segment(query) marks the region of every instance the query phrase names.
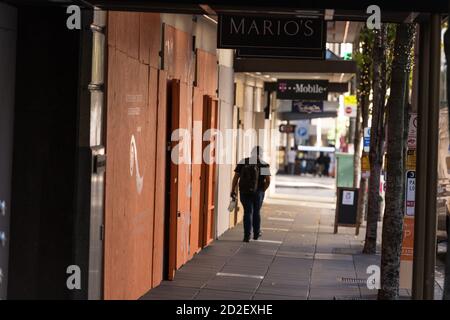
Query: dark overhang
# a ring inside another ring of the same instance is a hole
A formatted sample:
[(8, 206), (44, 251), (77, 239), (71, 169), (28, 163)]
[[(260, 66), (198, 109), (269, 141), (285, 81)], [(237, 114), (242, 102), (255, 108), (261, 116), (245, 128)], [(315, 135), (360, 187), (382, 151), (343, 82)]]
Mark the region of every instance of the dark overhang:
[(337, 111), (331, 111), (327, 112), (313, 113), (309, 113), (288, 112), (277, 112), (277, 116), (279, 120), (302, 120), (318, 118), (336, 118), (337, 116)]
[(298, 60), (276, 59), (258, 59), (252, 58), (250, 59), (235, 59), (234, 64), (234, 68), (235, 72), (290, 72), (317, 73), (324, 72), (324, 70), (329, 73), (356, 73), (357, 69), (356, 61), (346, 60), (339, 61), (333, 60)]
[(433, 12), (448, 13), (448, 1), (444, 0), (300, 0), (185, 0), (162, 0), (158, 1), (146, 0), (5, 0), (13, 4), (61, 4), (66, 5), (72, 3), (81, 5), (92, 6), (110, 10), (131, 10), (194, 14), (225, 14), (229, 13), (273, 15), (280, 14), (303, 14), (306, 10), (314, 14), (323, 15), (323, 9), (334, 9), (333, 20), (364, 21), (367, 16), (366, 10), (369, 5), (376, 5), (380, 6), (382, 21), (391, 22), (400, 22), (411, 12)]

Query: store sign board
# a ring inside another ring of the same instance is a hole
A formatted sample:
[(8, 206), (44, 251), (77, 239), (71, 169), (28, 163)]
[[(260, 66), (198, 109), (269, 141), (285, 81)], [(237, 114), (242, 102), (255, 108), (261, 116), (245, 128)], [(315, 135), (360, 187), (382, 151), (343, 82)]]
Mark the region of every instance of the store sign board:
[(292, 112), (303, 113), (311, 114), (312, 113), (323, 113), (324, 104), (323, 101), (309, 101), (293, 100), (292, 103)]
[(316, 17), (300, 17), (254, 16), (232, 15), (219, 15), (218, 26), (218, 48), (246, 48), (283, 49), (316, 50), (321, 51), (325, 50), (326, 32), (326, 23), (322, 18)]
[(328, 96), (328, 80), (306, 80), (298, 79), (300, 80), (288, 79), (279, 79), (277, 82), (277, 99), (294, 100), (305, 100), (322, 101), (327, 100)]

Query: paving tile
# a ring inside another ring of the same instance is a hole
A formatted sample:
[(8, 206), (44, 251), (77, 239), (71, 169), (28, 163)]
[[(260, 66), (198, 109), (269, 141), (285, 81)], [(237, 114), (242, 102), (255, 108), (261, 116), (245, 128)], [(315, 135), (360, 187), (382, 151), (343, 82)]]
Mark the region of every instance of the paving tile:
[(194, 288), (189, 288), (170, 286), (165, 286), (159, 285), (161, 286), (156, 287), (140, 298), (142, 300), (189, 300), (193, 299), (196, 295), (200, 289)]
[(244, 274), (253, 275), (264, 276), (267, 271), (269, 267), (268, 265), (247, 266), (243, 265), (228, 265), (227, 263), (227, 265), (223, 267), (220, 271), (220, 272), (227, 273)]
[(209, 289), (213, 289), (227, 291), (231, 291), (253, 293), (262, 281), (259, 279), (248, 278), (222, 277), (215, 277), (206, 284), (204, 288)]
[(205, 289), (201, 289), (195, 299), (196, 300), (250, 300), (254, 294), (250, 292), (234, 292), (230, 293), (230, 291), (219, 290)]
[[(219, 239), (205, 248), (177, 271), (173, 281), (163, 281), (161, 285), (144, 295), (141, 299), (191, 299), (210, 300), (215, 299), (268, 300), (337, 299), (341, 300), (362, 299), (376, 299), (376, 290), (369, 290), (363, 281), (367, 278), (367, 267), (371, 265), (380, 265), (380, 255), (366, 255), (361, 253), (364, 242), (365, 228), (361, 228), (360, 235), (355, 237), (353, 228), (339, 228), (339, 233), (334, 235), (334, 210), (313, 208), (304, 206), (293, 206), (265, 204), (262, 211), (262, 227), (284, 229), (288, 231), (272, 230), (264, 230), (262, 239), (275, 242), (253, 241), (246, 243), (242, 242), (243, 231), (242, 224), (224, 233)], [(437, 264), (435, 298), (439, 298), (442, 293), (442, 280), (438, 274), (443, 267)], [(228, 276), (217, 276), (217, 272), (258, 276), (263, 278), (255, 278)], [(411, 291), (401, 290), (401, 299), (410, 299)], [(268, 216), (293, 219), (293, 221), (268, 220)], [(342, 278), (357, 279), (353, 282), (343, 282)], [(381, 224), (378, 233), (381, 235)]]
[(306, 300), (306, 296), (285, 296), (281, 295), (269, 294), (256, 293), (253, 298), (253, 300)]

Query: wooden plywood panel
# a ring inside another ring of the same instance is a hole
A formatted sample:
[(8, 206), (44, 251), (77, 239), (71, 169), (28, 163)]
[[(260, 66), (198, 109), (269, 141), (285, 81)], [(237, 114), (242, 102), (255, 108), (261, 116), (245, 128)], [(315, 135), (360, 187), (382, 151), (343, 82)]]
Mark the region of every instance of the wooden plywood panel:
[(152, 284), (153, 232), (155, 173), (155, 153), (156, 121), (151, 119), (156, 110), (156, 98), (153, 93), (149, 98), (149, 82), (156, 82), (156, 71), (150, 71), (148, 67), (118, 51), (111, 53), (110, 49), (108, 71), (107, 135), (107, 148), (108, 162), (106, 174), (105, 213), (105, 274), (104, 295), (106, 299), (137, 299), (150, 289)]
[(139, 59), (144, 63), (149, 65), (154, 68), (159, 68), (159, 52), (161, 47), (160, 43), (161, 39), (161, 21), (159, 13), (151, 13), (143, 12), (139, 13), (140, 17), (140, 32), (139, 39), (140, 43), (139, 48)]
[(192, 187), (191, 210), (190, 244), (190, 250), (191, 256), (199, 251), (202, 245), (200, 235), (201, 195), (201, 174), (202, 152), (202, 132), (203, 110), (203, 95), (200, 89), (194, 86), (193, 95), (193, 125), (192, 158)]
[[(117, 24), (115, 25), (116, 41), (116, 48), (121, 51), (124, 52), (131, 57), (137, 59), (139, 58), (139, 39), (140, 17), (140, 13), (136, 12), (118, 12), (117, 19), (112, 22)], [(112, 23), (107, 23), (109, 25)]]
[[(203, 246), (207, 245), (214, 239), (214, 214), (215, 204), (216, 168), (215, 160), (213, 163), (209, 164), (204, 162), (202, 165), (202, 196), (201, 200), (202, 210), (201, 222), (202, 228), (201, 237)], [(203, 101), (204, 101), (203, 118), (203, 131), (214, 129), (217, 129), (217, 124), (218, 104), (217, 100), (205, 95)], [(209, 146), (210, 158), (213, 158), (215, 153), (215, 148), (217, 144), (215, 135), (211, 133), (209, 141), (204, 141), (203, 146), (204, 151)]]
[(179, 79), (183, 83), (192, 83), (194, 75), (194, 57), (192, 49), (192, 37), (187, 33), (166, 24), (164, 26), (164, 70), (167, 71), (169, 78)]
[(207, 87), (205, 88), (207, 93), (208, 94), (213, 97), (217, 97), (218, 79), (218, 68), (217, 59), (216, 55), (207, 53), (207, 64), (206, 75)]
[(116, 30), (120, 13), (121, 12), (113, 11), (108, 11), (107, 34), (107, 41), (109, 46), (116, 46), (116, 35), (117, 31)]
[(196, 56), (197, 60), (196, 64), (197, 86), (201, 88), (206, 94), (213, 97), (217, 95), (218, 72), (217, 59), (216, 55), (210, 53), (200, 49), (196, 49)]
[(157, 124), (157, 139), (156, 144), (157, 148), (156, 153), (157, 163), (156, 161), (155, 196), (155, 209), (154, 228), (153, 251), (153, 287), (159, 285), (163, 278), (164, 243), (165, 214), (166, 178), (166, 145), (167, 139), (166, 135), (167, 131), (167, 89), (167, 77), (166, 72), (159, 70), (158, 91)]
[[(186, 111), (189, 107), (188, 86), (178, 80), (172, 80), (172, 123), (171, 130), (173, 139), (171, 143), (172, 147), (171, 175), (170, 216), (170, 230), (169, 279), (173, 278), (176, 270), (184, 264), (188, 260), (189, 252), (189, 229), (191, 193), (190, 182), (191, 176), (190, 167), (185, 161), (189, 159), (190, 153), (191, 136), (186, 132), (190, 126), (189, 122), (192, 121), (189, 117)], [(174, 134), (175, 130), (179, 134)]]

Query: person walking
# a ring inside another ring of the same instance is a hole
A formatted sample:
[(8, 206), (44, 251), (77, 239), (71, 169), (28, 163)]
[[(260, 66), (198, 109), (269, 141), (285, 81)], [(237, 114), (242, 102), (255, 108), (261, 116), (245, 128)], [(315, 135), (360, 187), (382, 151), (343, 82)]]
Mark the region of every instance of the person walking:
[(243, 159), (236, 165), (235, 172), (232, 183), (232, 188), (230, 196), (234, 199), (236, 198), (237, 187), (239, 186), (239, 190), (240, 200), (244, 209), (244, 242), (249, 242), (253, 228), (253, 239), (256, 240), (261, 237), (261, 223), (260, 210), (262, 206), (266, 191), (270, 184), (270, 167), (268, 163), (264, 162), (261, 158), (262, 154), (261, 147), (257, 146), (252, 151), (250, 157)]
[(290, 175), (294, 175), (295, 173), (295, 166), (297, 155), (296, 149), (292, 147), (288, 152), (288, 172)]

